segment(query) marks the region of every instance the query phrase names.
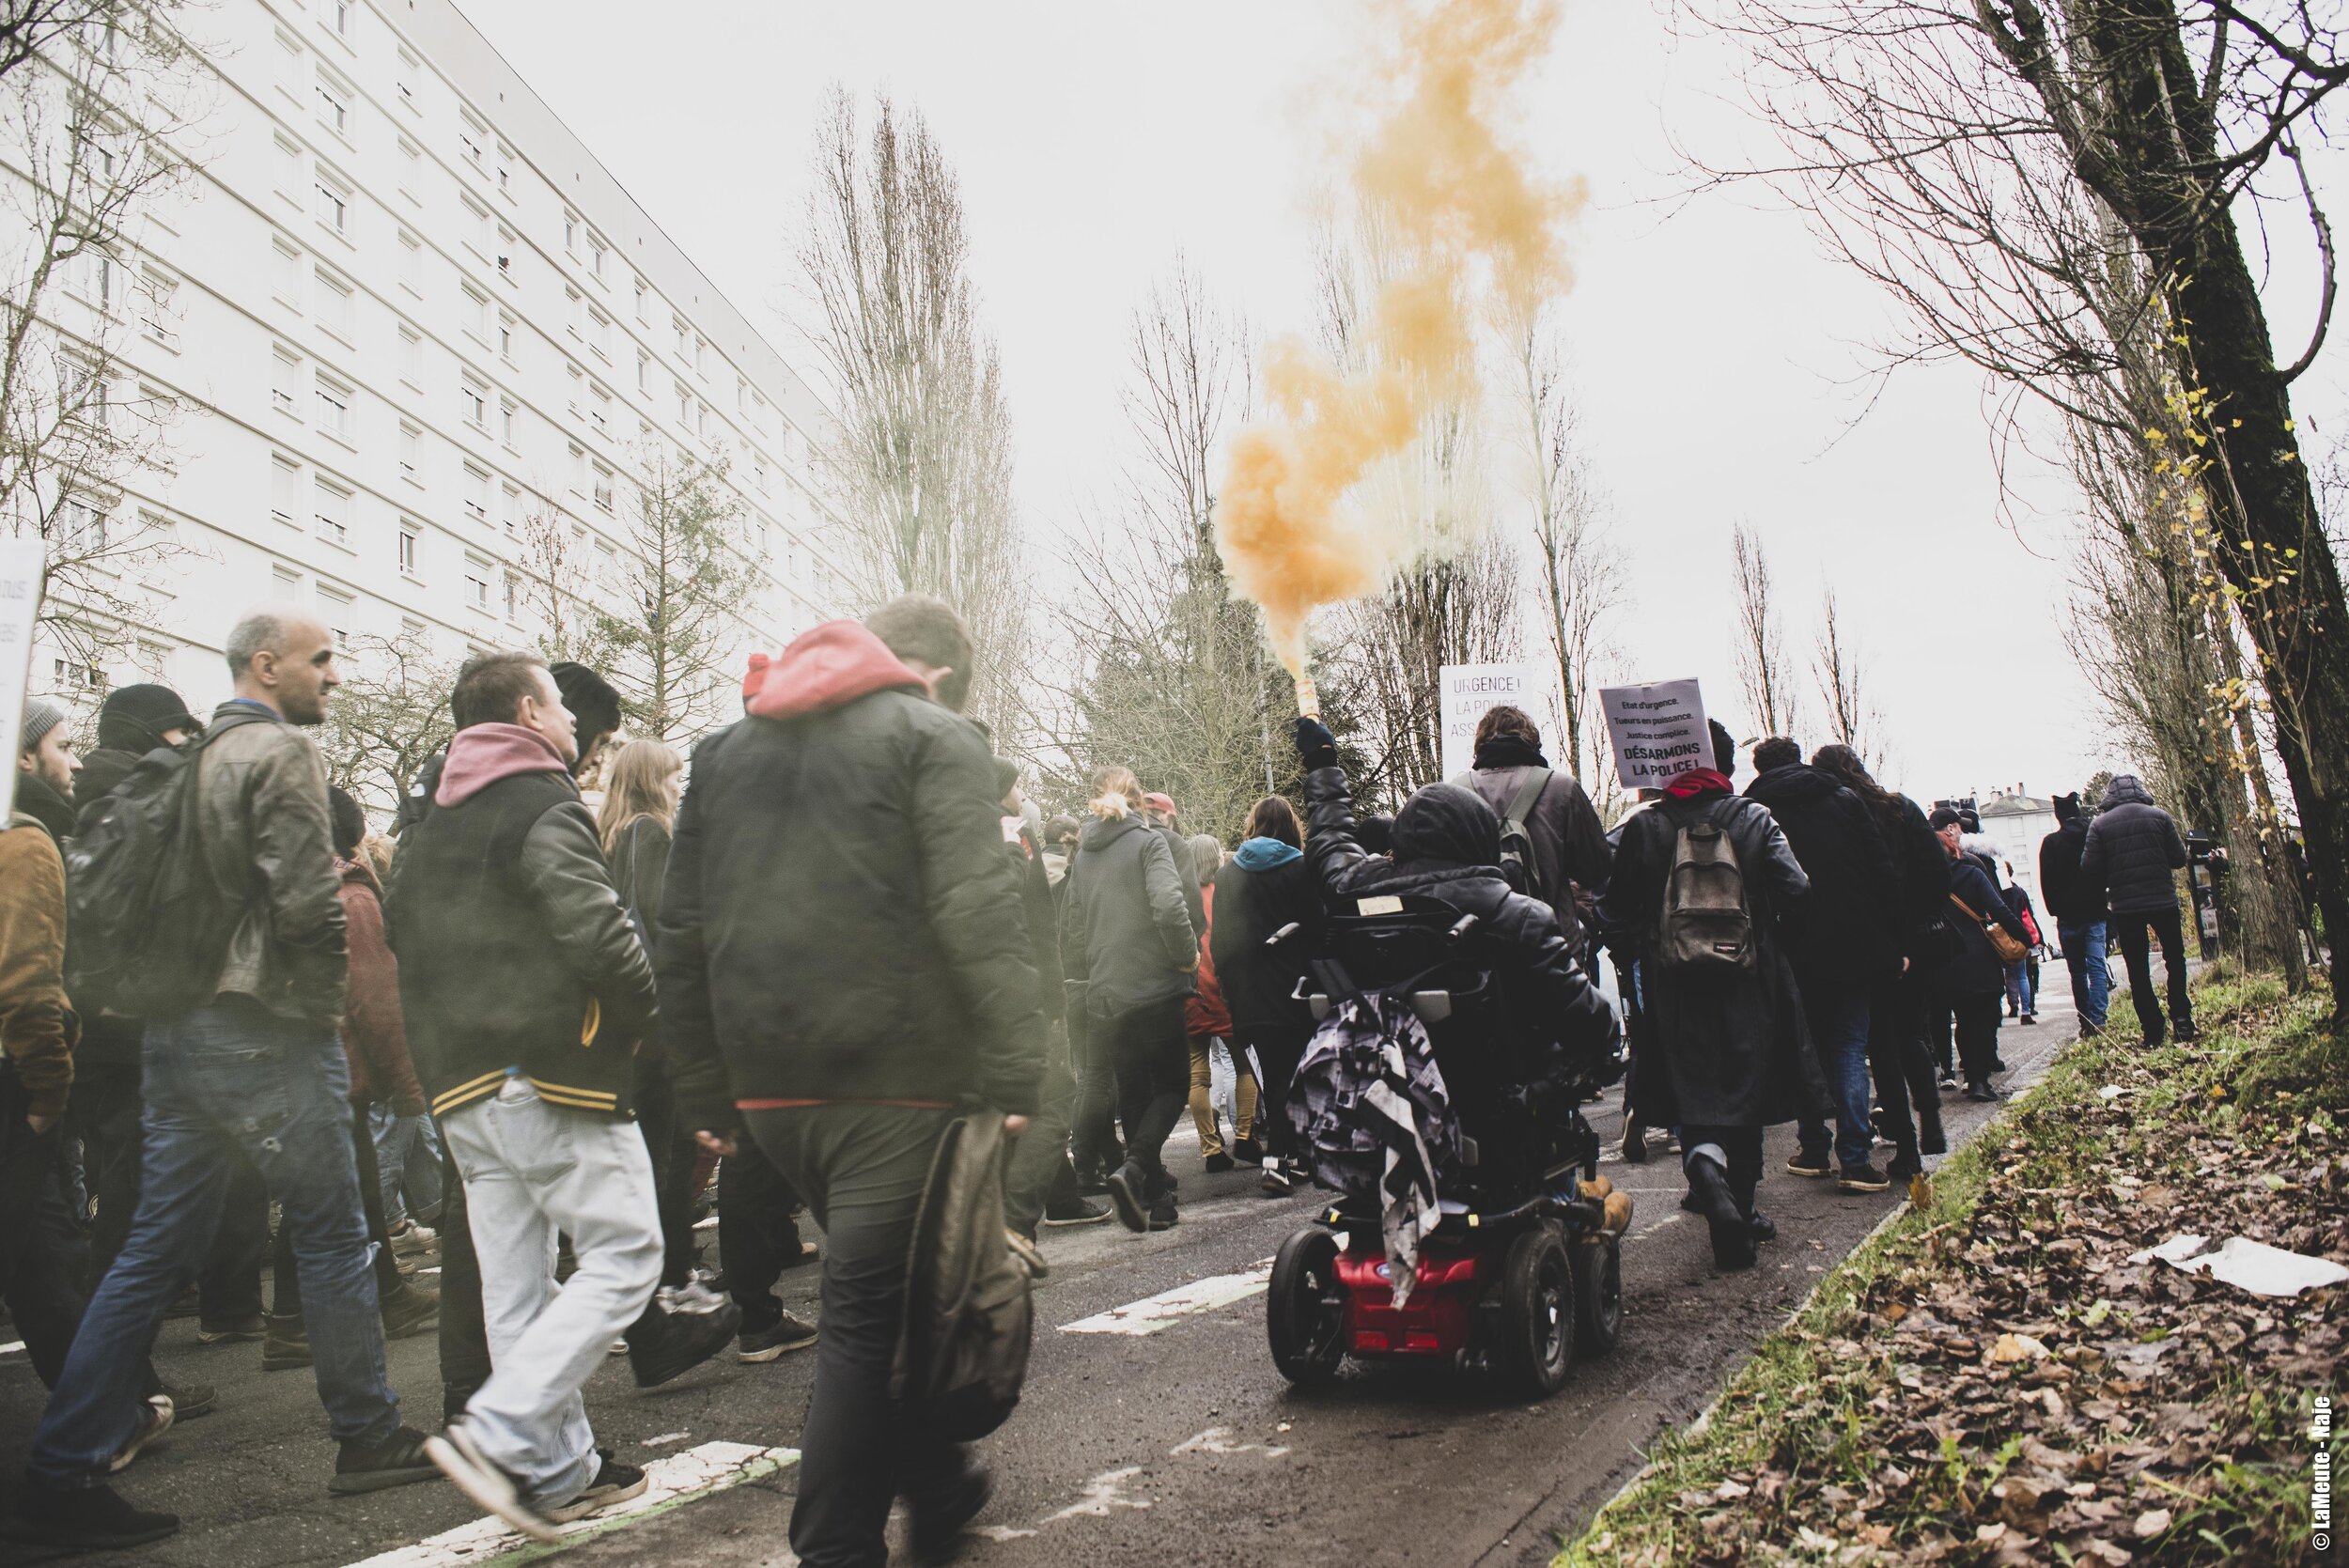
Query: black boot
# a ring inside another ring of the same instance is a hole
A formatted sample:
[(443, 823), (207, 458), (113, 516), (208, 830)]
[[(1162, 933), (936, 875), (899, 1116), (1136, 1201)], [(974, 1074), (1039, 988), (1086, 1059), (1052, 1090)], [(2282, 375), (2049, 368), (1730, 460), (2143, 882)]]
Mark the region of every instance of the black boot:
[(1732, 1190), (1725, 1167), (1708, 1153), (1690, 1152), (1684, 1158), (1684, 1171), (1698, 1209), (1707, 1219), (1717, 1266), (1728, 1271), (1750, 1267), (1755, 1260), (1755, 1241), (1745, 1209)]
[(1937, 1096), (1921, 1100), (1917, 1106), (1919, 1152), (1927, 1155), (1940, 1155), (1947, 1152), (1947, 1145), (1938, 1101)]

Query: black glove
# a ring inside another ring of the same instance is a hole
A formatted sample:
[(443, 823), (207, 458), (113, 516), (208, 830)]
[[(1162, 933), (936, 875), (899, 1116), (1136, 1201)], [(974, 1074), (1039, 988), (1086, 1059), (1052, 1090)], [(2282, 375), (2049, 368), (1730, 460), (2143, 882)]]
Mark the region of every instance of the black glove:
[(1317, 719), (1310, 716), (1300, 716), (1295, 722), (1295, 739), (1303, 765), (1308, 770), (1339, 766), (1339, 760), (1332, 733)]

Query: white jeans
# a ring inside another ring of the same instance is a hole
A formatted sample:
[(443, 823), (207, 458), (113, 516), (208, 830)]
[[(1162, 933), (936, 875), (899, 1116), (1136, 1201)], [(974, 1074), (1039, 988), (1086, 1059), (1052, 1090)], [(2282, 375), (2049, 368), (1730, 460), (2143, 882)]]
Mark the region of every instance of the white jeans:
[[(663, 1249), (650, 1165), (642, 1133), (633, 1122), (547, 1104), (524, 1079), (512, 1079), (494, 1097), (456, 1110), (443, 1119), (443, 1133), (464, 1181), (471, 1231), (480, 1266), (484, 1319), (493, 1374), (467, 1405), (466, 1429), (485, 1456), (519, 1479), (526, 1501), (552, 1506), (570, 1501), (593, 1483), (598, 1464), (581, 1389), (615, 1338), (639, 1317), (659, 1282)], [(570, 1235), (578, 1267), (563, 1286), (553, 1280), (559, 1233)]]

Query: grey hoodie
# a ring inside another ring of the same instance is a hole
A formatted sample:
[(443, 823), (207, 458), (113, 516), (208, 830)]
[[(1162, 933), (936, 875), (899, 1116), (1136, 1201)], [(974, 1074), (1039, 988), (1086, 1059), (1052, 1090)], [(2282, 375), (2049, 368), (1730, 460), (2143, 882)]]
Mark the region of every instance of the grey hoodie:
[(1086, 823), (1066, 881), (1060, 917), (1064, 970), (1070, 982), (1083, 986), (1085, 1011), (1093, 1017), (1104, 1018), (1190, 994), (1199, 944), (1167, 836), (1135, 813), (1120, 818), (1096, 818)]

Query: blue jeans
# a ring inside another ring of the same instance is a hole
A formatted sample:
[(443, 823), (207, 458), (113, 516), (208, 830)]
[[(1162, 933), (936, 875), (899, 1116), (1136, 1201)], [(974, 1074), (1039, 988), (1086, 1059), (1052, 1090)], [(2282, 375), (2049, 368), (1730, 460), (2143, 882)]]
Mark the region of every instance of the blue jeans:
[[(389, 1106), (380, 1101), (369, 1106), (367, 1112), (381, 1182), (382, 1209), (386, 1225), (397, 1226), (411, 1217), (428, 1224), (437, 1222), (442, 1197), (441, 1147), (430, 1116), (397, 1117)], [(415, 1211), (412, 1217), (408, 1200), (414, 1199)]]
[(194, 1277), (209, 1253), (240, 1148), (260, 1172), (294, 1237), (317, 1382), (333, 1436), (343, 1442), (379, 1443), (400, 1425), (399, 1405), (387, 1383), (381, 1326), (350, 1136), (348, 1068), (333, 1032), (276, 1017), (247, 998), (227, 997), (174, 1020), (148, 1022), (144, 1046), (144, 1167), (139, 1204), (120, 1251), (90, 1301), (27, 1458), (28, 1476), (54, 1488), (93, 1485), (141, 1422), (147, 1356), (168, 1306)]
[[(1835, 1112), (1834, 1153), (1842, 1166), (1853, 1169), (1868, 1163), (1874, 1146), (1868, 1050), (1871, 1005), (1864, 990), (1822, 989), (1803, 993), (1804, 1009)], [(1827, 1149), (1830, 1138), (1825, 1123), (1805, 1121), (1798, 1124), (1798, 1141), (1803, 1152), (1816, 1154)]]
[(2105, 921), (2083, 923), (2059, 919), (2058, 933), (2071, 977), (2072, 993), (2081, 1024), (2101, 1030), (2107, 1021), (2110, 986), (2108, 963), (2108, 926)]
[(2026, 957), (2005, 967), (2005, 992), (2007, 1002), (2022, 1016), (2035, 1013), (2035, 999), (2030, 977), (2030, 958)]

